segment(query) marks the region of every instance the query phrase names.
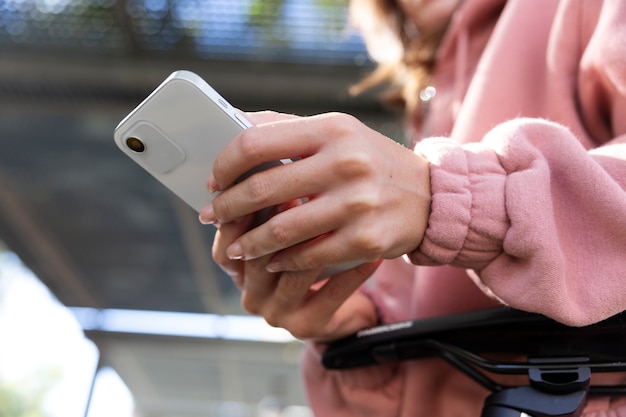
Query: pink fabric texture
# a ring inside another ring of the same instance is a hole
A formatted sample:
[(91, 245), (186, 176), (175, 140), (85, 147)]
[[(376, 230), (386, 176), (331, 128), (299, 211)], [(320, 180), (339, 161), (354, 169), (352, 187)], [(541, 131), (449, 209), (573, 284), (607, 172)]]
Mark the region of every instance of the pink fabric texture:
[[(416, 144), (415, 151), (425, 156), (431, 163), (432, 211), (423, 244), (407, 258), (385, 262), (363, 290), (376, 303), (382, 323), (421, 318), (484, 308), (498, 303), (543, 314), (569, 325), (579, 326), (596, 322), (626, 309), (626, 1), (614, 0), (465, 0), (457, 11), (439, 52), (434, 84), (437, 89), (428, 123), (430, 136)], [(345, 372), (325, 371), (319, 363), (321, 346), (309, 345), (302, 365), (311, 406), (317, 416), (353, 416), (470, 417), (479, 415), (486, 392), (438, 360), (426, 360)], [(589, 403), (585, 417), (626, 416), (626, 401), (614, 399), (595, 399)], [(610, 377), (624, 380), (622, 374)]]

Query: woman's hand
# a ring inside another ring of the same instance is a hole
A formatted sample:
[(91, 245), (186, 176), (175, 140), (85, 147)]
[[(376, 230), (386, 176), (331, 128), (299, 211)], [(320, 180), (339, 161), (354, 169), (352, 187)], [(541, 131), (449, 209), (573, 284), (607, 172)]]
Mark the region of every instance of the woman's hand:
[(240, 221), (221, 225), (216, 235), (213, 247), (213, 256), (217, 263), (230, 275), (237, 286), (242, 292), (242, 305), (250, 313), (264, 317), (269, 324), (286, 329), (298, 338), (322, 341), (333, 340), (377, 324), (377, 314), (372, 302), (364, 295), (356, 290), (376, 269), (378, 263), (369, 263), (321, 282), (316, 282), (318, 271), (271, 273), (266, 270), (266, 264), (271, 255), (250, 261), (232, 260), (226, 256), (226, 248), (252, 224), (252, 215)]
[[(430, 206), (430, 183), (428, 163), (424, 158), (365, 126), (355, 118), (342, 114), (327, 114), (310, 117), (299, 117), (268, 112), (249, 114), (256, 126), (243, 132), (224, 149), (215, 162), (212, 176), (207, 180), (210, 191), (223, 191), (200, 215), (202, 222), (224, 224), (240, 219), (266, 207), (303, 199), (307, 202), (279, 213), (267, 221), (236, 238), (225, 252), (230, 260), (252, 260), (271, 255), (271, 260), (262, 263), (269, 272), (290, 271), (307, 271), (358, 260), (373, 261), (383, 258), (394, 258), (413, 250), (420, 244), (427, 224)], [(233, 184), (241, 175), (261, 163), (281, 159), (297, 159), (293, 162), (257, 173), (239, 183)]]

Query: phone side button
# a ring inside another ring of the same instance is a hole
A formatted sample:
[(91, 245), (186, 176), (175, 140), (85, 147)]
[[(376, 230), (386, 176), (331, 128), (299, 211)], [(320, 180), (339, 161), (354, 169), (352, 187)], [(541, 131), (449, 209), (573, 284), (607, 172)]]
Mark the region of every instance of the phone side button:
[(242, 116), (238, 113), (235, 113), (233, 114), (238, 123), (245, 129), (252, 127), (252, 126), (248, 120), (247, 120)]

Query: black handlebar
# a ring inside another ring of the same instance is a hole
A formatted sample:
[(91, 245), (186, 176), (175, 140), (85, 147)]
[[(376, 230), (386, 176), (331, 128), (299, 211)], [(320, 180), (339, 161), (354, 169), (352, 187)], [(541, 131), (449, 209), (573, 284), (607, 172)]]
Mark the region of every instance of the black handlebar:
[[(322, 358), (322, 364), (329, 369), (347, 369), (384, 363), (439, 356), (492, 392), (485, 402), (482, 417), (518, 417), (526, 415), (536, 417), (578, 417), (582, 412), (588, 395), (626, 395), (626, 386), (595, 386), (590, 383), (592, 372), (626, 372), (626, 313), (621, 313), (594, 325), (576, 328), (563, 325), (543, 316), (507, 308), (496, 309), (428, 319), (389, 324), (368, 329), (330, 344)], [(487, 376), (486, 372), (498, 374), (528, 374), (529, 386), (514, 387), (500, 385)], [(524, 357), (523, 361), (501, 362), (487, 358), (488, 353), (507, 353)]]

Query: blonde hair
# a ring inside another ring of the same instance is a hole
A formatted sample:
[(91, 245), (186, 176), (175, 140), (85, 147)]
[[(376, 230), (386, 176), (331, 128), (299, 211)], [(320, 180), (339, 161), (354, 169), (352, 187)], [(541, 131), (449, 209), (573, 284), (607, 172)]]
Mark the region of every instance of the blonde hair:
[(351, 23), (362, 33), (370, 55), (377, 64), (376, 70), (350, 89), (353, 94), (359, 94), (380, 85), (388, 85), (383, 95), (384, 102), (393, 107), (402, 109), (413, 115), (421, 106), (420, 92), (430, 85), (438, 48), (447, 28), (447, 24), (432, 33), (421, 33), (414, 23), (402, 11), (396, 0), (352, 0), (350, 4)]

